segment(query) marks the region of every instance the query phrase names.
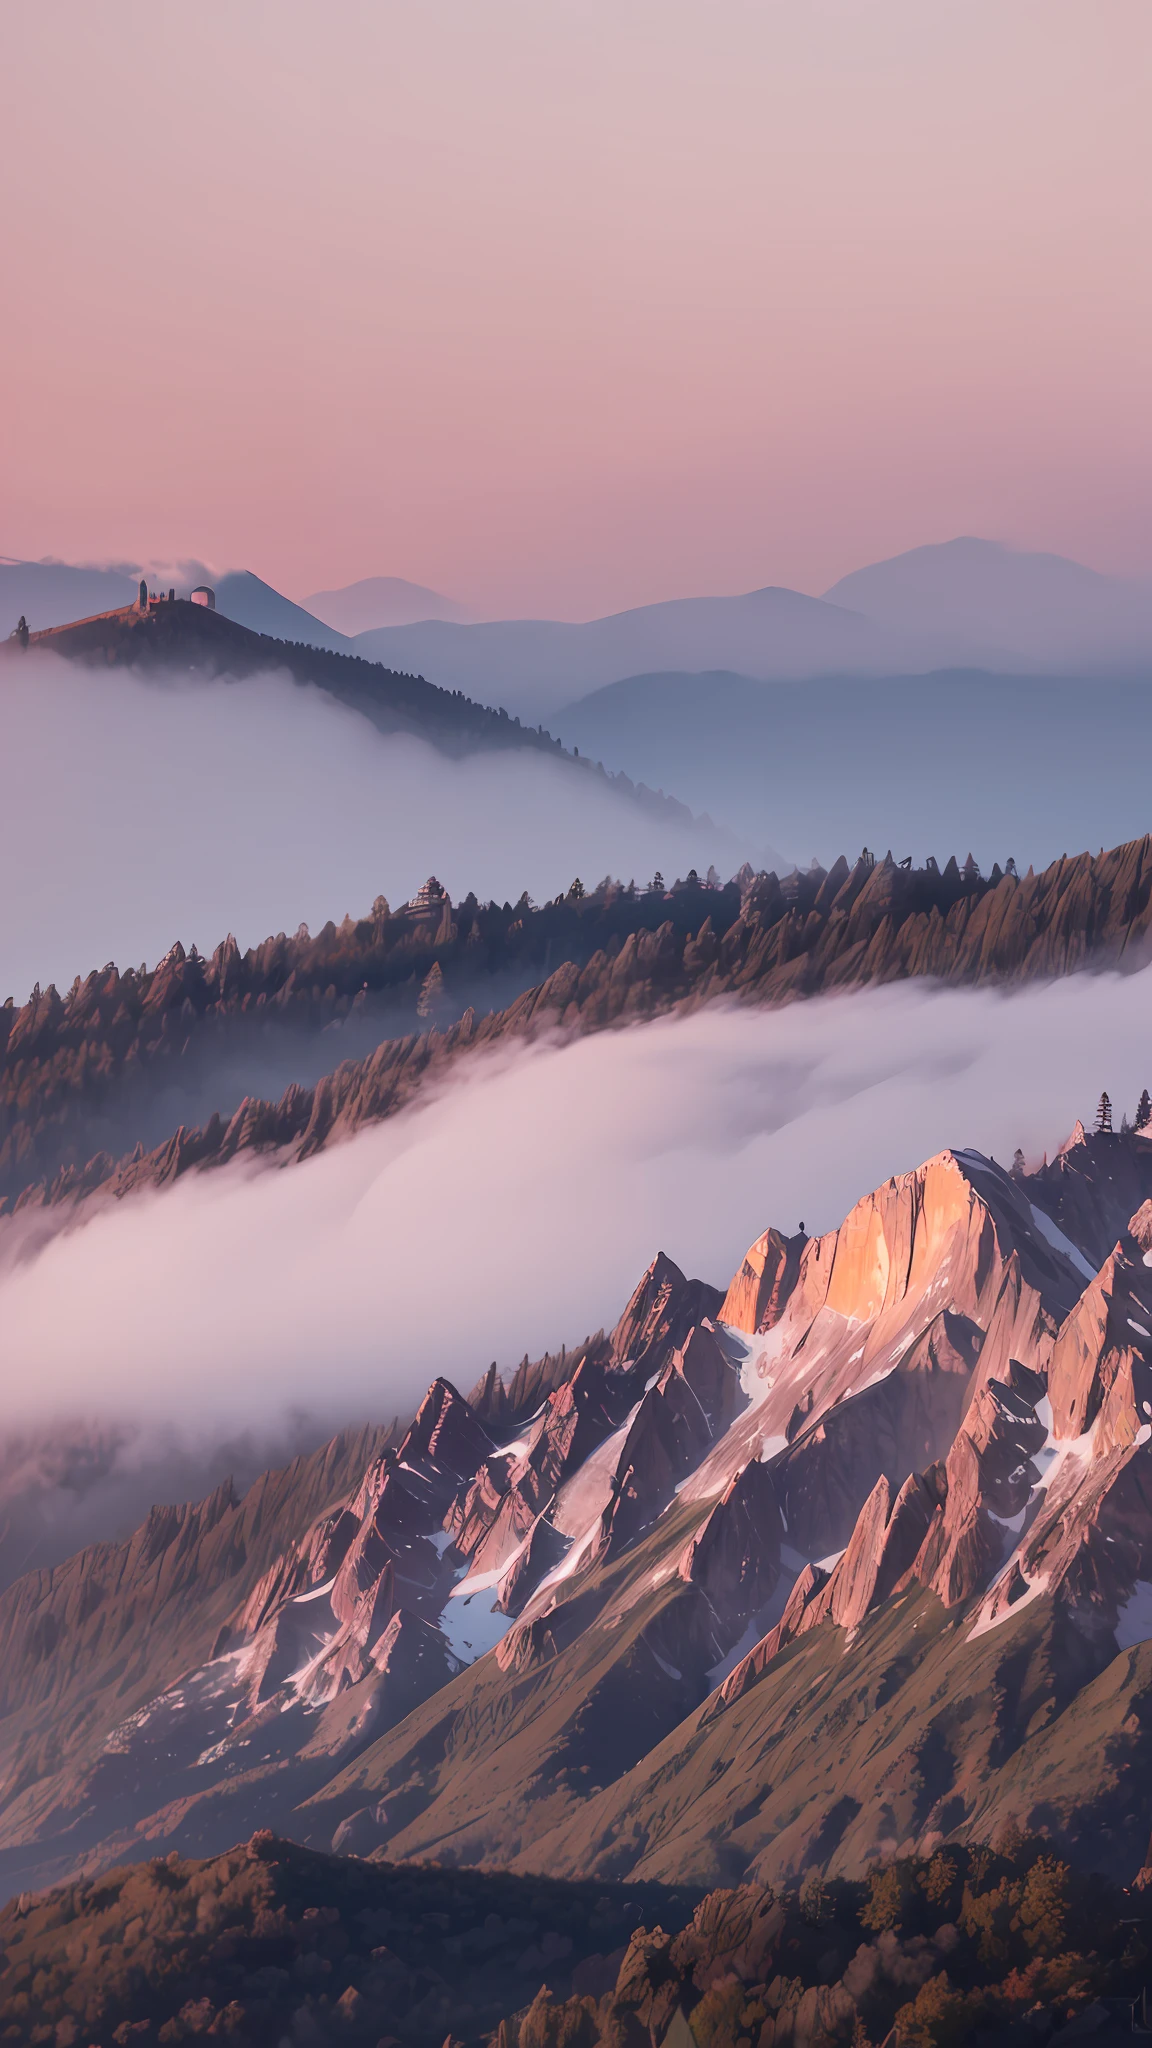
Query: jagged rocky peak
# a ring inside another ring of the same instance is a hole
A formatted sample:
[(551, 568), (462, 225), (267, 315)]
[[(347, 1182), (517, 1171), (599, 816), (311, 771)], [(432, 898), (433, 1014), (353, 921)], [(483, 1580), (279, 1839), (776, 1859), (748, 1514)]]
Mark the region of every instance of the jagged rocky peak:
[[(788, 1461), (785, 1513), (799, 1515), (807, 1530), (825, 1514), (842, 1542), (836, 1516), (855, 1515), (882, 1470), (897, 1489), (913, 1464), (945, 1455), (976, 1377), (1005, 1379), (1012, 1359), (1045, 1369), (1057, 1328), (1078, 1296), (1086, 1262), (1074, 1243), (1039, 1228), (1027, 1193), (1009, 1173), (975, 1153), (950, 1150), (891, 1180), (858, 1202), (838, 1229), (799, 1243), (794, 1277), (783, 1300), (777, 1291), (769, 1328), (750, 1332), (749, 1322), (762, 1320), (763, 1279), (772, 1255), (783, 1272), (782, 1240), (768, 1232), (750, 1249), (725, 1298), (742, 1315), (742, 1382), (749, 1403), (685, 1488), (691, 1494), (719, 1490), (750, 1456), (793, 1452)], [(889, 1465), (877, 1462), (877, 1447), (891, 1445)]]
[[(1147, 1255), (1134, 1232), (1119, 1242), (1088, 1286), (1060, 1331), (1053, 1348), (1048, 1387), (1055, 1440), (1077, 1439), (1094, 1426), (1101, 1449), (1129, 1446), (1152, 1416), (1152, 1381), (1147, 1360), (1152, 1346), (1152, 1273), (1145, 1262)], [(1145, 1204), (1132, 1222), (1145, 1234), (1152, 1204)]]
[[(945, 1152), (865, 1195), (834, 1231), (760, 1236), (724, 1294), (657, 1256), (610, 1333), (477, 1381), (470, 1398), (436, 1379), (409, 1426), (373, 1434), (290, 1510), (291, 1485), (259, 1509), (226, 1493), (195, 1510), (159, 1510), (133, 1541), (16, 1587), (0, 1601), (0, 1768), (19, 1789), (0, 1810), (0, 1847), (50, 1859), (46, 1818), (95, 1863), (133, 1827), (150, 1842), (210, 1849), (235, 1836), (237, 1813), (299, 1833), (394, 1857), (432, 1857), (622, 1875), (676, 1868), (714, 1879), (717, 1853), (791, 1882), (806, 1860), (847, 1870), (920, 1833), (985, 1829), (984, 1814), (1048, 1812), (1053, 1753), (1080, 1771), (1059, 1840), (1081, 1840), (1114, 1775), (1147, 1840), (1152, 1820), (1141, 1734), (1152, 1684), (1152, 1153), (1147, 1139), (1099, 1131), (1031, 1173), (961, 1150)], [(131, 1638), (147, 1672), (159, 1586), (173, 1579), (183, 1608), (181, 1649), (126, 1697), (106, 1645)], [(44, 1700), (74, 1729), (63, 1762), (36, 1741)]]
[[(1032, 1368), (1012, 1356), (1005, 1376), (974, 1378), (947, 1456), (908, 1476), (894, 1503), (888, 1476), (882, 1475), (858, 1514), (846, 1548), (830, 1569), (806, 1566), (779, 1623), (726, 1682), (725, 1697), (736, 1698), (789, 1641), (826, 1620), (849, 1630), (892, 1593), (914, 1581), (930, 1589), (948, 1609), (985, 1595), (975, 1625), (977, 1636), (1041, 1594), (1057, 1597), (1085, 1628), (1108, 1637), (1152, 1572), (1152, 1280), (1141, 1241), (1152, 1230), (1152, 1202), (1132, 1217), (1132, 1227), (1087, 1285)], [(929, 1356), (940, 1334), (933, 1330), (901, 1365)], [(787, 1502), (787, 1458), (778, 1465), (778, 1487)], [(962, 1378), (966, 1361), (949, 1345), (952, 1365)]]
[(790, 1238), (770, 1227), (752, 1245), (729, 1286), (719, 1313), (719, 1319), (733, 1328), (753, 1334), (767, 1332), (779, 1318), (796, 1281), (800, 1254), (807, 1240), (802, 1233)]
[(610, 1352), (613, 1364), (642, 1363), (655, 1346), (682, 1343), (692, 1325), (716, 1314), (722, 1304), (719, 1291), (698, 1280), (689, 1281), (676, 1265), (660, 1251), (639, 1283), (611, 1335)]

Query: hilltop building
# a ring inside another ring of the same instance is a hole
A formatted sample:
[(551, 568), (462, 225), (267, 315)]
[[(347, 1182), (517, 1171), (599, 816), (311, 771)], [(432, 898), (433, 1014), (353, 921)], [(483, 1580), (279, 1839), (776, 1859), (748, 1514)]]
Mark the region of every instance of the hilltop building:
[(431, 876), (418, 890), (407, 906), (411, 910), (418, 913), (438, 913), (443, 907), (447, 899), (447, 893), (436, 877)]

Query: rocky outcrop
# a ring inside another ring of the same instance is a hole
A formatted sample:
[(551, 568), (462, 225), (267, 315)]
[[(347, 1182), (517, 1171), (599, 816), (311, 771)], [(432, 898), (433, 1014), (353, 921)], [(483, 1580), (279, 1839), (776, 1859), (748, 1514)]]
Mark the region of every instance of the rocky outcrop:
[(1006, 1552), (1005, 1532), (1026, 1508), (1039, 1474), (1030, 1459), (1046, 1439), (1034, 1405), (1042, 1381), (1036, 1380), (1031, 1397), (1011, 1386), (990, 1381), (979, 1391), (942, 1469), (927, 1476), (940, 1498), (915, 1566), (916, 1576), (936, 1593), (946, 1607), (956, 1606), (984, 1587)]
[[(1053, 1433), (1057, 1441), (1078, 1438), (1094, 1428), (1099, 1451), (1129, 1447), (1152, 1415), (1152, 1374), (1148, 1368), (1152, 1347), (1152, 1275), (1144, 1262), (1144, 1252), (1134, 1237), (1117, 1244), (1063, 1326), (1054, 1345), (1048, 1377)], [(1148, 1207), (1133, 1221), (1143, 1230)]]
[(800, 1235), (788, 1238), (770, 1227), (750, 1248), (730, 1285), (720, 1312), (720, 1319), (729, 1326), (752, 1334), (767, 1332), (779, 1318), (797, 1278), (800, 1253), (806, 1240)]
[[(568, 1538), (546, 1518), (562, 1487), (624, 1423), (649, 1377), (663, 1385), (669, 1370), (678, 1374), (691, 1425), (707, 1427), (707, 1413), (728, 1416), (737, 1381), (709, 1326), (692, 1325), (693, 1313), (715, 1306), (720, 1296), (702, 1282), (689, 1280), (661, 1253), (640, 1281), (610, 1337), (586, 1348), (563, 1383), (550, 1391), (519, 1437), (482, 1461), (469, 1488), (458, 1496), (444, 1521), (458, 1553), (470, 1559), (473, 1576), (498, 1578), (502, 1611), (517, 1614), (544, 1575), (558, 1565)], [(690, 1352), (688, 1373), (696, 1392), (684, 1377), (684, 1358)]]
[[(839, 1401), (811, 1421), (795, 1409), (785, 1432), (789, 1444), (774, 1461), (775, 1478), (794, 1548), (833, 1547), (847, 1541), (858, 1506), (880, 1473), (894, 1496), (906, 1475), (947, 1456), (970, 1400), (987, 1334), (974, 1321), (942, 1309), (877, 1382)], [(815, 1382), (807, 1390), (816, 1406)]]
[(770, 1598), (779, 1583), (783, 1526), (770, 1468), (755, 1461), (735, 1477), (692, 1538), (679, 1560), (678, 1573), (683, 1582), (700, 1587), (721, 1624), (724, 1634), (730, 1641)]
[[(325, 1818), (367, 1787), (389, 1800), (410, 1782), (412, 1761), (459, 1739), (466, 1755), (422, 1778), (419, 1799), (390, 1827), (388, 1854), (419, 1854), (451, 1832), (471, 1855), (514, 1856), (525, 1869), (557, 1855), (567, 1868), (642, 1871), (677, 1856), (699, 1871), (715, 1868), (718, 1839), (791, 1875), (812, 1855), (836, 1868), (842, 1839), (856, 1869), (880, 1851), (887, 1784), (918, 1787), (906, 1825), (957, 1827), (978, 1795), (1008, 1798), (1008, 1758), (1076, 1704), (1113, 1656), (1074, 1572), (1065, 1573), (1059, 1605), (1024, 1603), (1041, 1640), (1024, 1684), (1011, 1600), (1003, 1638), (981, 1606), (1009, 1581), (1013, 1549), (1044, 1514), (1050, 1487), (1045, 1386), (1055, 1347), (1084, 1315), (1081, 1245), (1036, 1221), (1035, 1178), (1012, 1176), (972, 1154), (949, 1154), (875, 1192), (839, 1230), (804, 1247), (794, 1287), (772, 1329), (760, 1334), (717, 1326), (721, 1354), (739, 1353), (740, 1398), (718, 1438), (689, 1434), (682, 1360), (668, 1362), (627, 1423), (567, 1481), (551, 1518), (570, 1542), (499, 1647), (492, 1673), (480, 1664), (366, 1757), (346, 1795), (338, 1779), (307, 1810)], [(612, 1786), (585, 1799), (566, 1767), (544, 1807), (520, 1793), (558, 1760), (591, 1756), (600, 1700), (628, 1673), (629, 1697), (663, 1715), (696, 1686), (699, 1705)], [(1112, 1185), (1114, 1143), (1126, 1147), (1126, 1172), (1148, 1186), (1152, 1153), (1140, 1140), (1086, 1139), (1082, 1179)], [(872, 1763), (842, 1733), (912, 1687)], [(720, 1666), (753, 1615), (764, 1632), (707, 1699), (702, 1660), (709, 1631)], [(756, 1756), (788, 1739), (799, 1804), (785, 1822), (789, 1783)], [(1123, 1551), (1116, 1519), (1103, 1522), (1104, 1555), (1123, 1556), (1129, 1588), (1144, 1552)], [(953, 1813), (946, 1791), (962, 1741), (968, 1793)], [(515, 1776), (477, 1732), (489, 1721), (501, 1728), (501, 1758), (519, 1758)], [(853, 1754), (842, 1795), (817, 1803)], [(977, 1657), (981, 1707), (963, 1704)], [(1110, 1489), (1134, 1525), (1140, 1501)], [(819, 1704), (835, 1673), (835, 1713)], [(1052, 1525), (1069, 1531), (1066, 1499)], [(641, 1640), (656, 1662), (634, 1662)]]

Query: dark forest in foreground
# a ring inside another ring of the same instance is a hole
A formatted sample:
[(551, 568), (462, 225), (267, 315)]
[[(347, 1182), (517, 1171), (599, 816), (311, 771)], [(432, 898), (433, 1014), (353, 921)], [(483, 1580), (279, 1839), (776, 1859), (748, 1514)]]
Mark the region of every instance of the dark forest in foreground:
[(1028, 2044), (1085, 2032), (1100, 2042), (1127, 2035), (1149, 1971), (1152, 1913), (1145, 1894), (1078, 1877), (1039, 1843), (1007, 1842), (1001, 1850), (955, 1848), (877, 1868), (862, 1883), (812, 1881), (797, 1893), (750, 1885), (705, 1895), (650, 1886), (567, 1885), (541, 1877), (359, 1862), (318, 1855), (264, 1834), (206, 1863), (167, 1857), (9, 1904), (1, 1916), (0, 2040), (46, 2048), (144, 2048), (206, 2037), (239, 2048), (275, 2048), (279, 2042), (439, 2048), (442, 2042), (496, 2042), (508, 2048), (828, 2048), (857, 2048), (891, 2039), (895, 2048), (987, 2042)]

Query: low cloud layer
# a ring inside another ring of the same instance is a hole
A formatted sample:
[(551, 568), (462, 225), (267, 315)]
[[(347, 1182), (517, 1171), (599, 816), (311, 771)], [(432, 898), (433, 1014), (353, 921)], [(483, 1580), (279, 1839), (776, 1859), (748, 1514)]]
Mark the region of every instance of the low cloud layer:
[(188, 1425), (199, 1435), (269, 1427), (295, 1407), (332, 1419), (386, 1417), (411, 1405), (438, 1371), (467, 1387), (492, 1356), (505, 1365), (613, 1321), (645, 1265), (661, 1247), (689, 1271), (724, 1285), (749, 1242), (767, 1224), (829, 1228), (864, 1191), (949, 1144), (1039, 1158), (1108, 1087), (1120, 1109), (1152, 1078), (1152, 970), (1131, 977), (1085, 976), (1014, 996), (902, 987), (823, 998), (773, 1013), (725, 1007), (475, 1064), (434, 1098), (302, 1166), (231, 1168), (100, 1212), (0, 1280), (9, 1426), (79, 1413)]
[(0, 993), (23, 1001), (35, 981), (68, 987), (73, 977), (114, 958), (120, 966), (155, 960), (178, 938), (208, 951), (231, 929), (244, 946), (274, 932), (365, 911), (379, 892), (399, 904), (433, 871), (453, 893), (515, 900), (525, 887), (539, 901), (567, 886), (576, 874), (593, 883), (606, 871), (647, 881), (657, 867), (670, 876), (716, 861), (734, 869), (742, 856), (713, 832), (654, 821), (595, 777), (530, 751), (487, 752), (454, 762), (413, 737), (382, 737), (355, 712), (276, 675), (238, 683), (148, 682), (39, 659), (0, 669), (0, 795), (10, 876), (19, 862), (20, 887), (7, 889), (0, 904)]

